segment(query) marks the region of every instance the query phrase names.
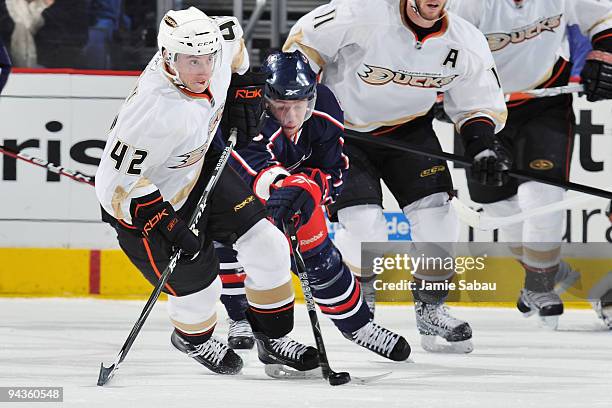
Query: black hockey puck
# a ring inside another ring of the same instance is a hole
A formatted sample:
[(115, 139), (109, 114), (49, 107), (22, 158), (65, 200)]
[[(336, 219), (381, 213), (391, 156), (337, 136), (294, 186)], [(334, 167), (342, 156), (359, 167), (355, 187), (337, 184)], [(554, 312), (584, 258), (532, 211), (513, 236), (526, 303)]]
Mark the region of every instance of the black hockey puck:
[(340, 372), (338, 373), (334, 372), (332, 373), (331, 373), (328, 379), (330, 385), (334, 386), (338, 385), (342, 385), (347, 383), (351, 381), (350, 373), (346, 372)]

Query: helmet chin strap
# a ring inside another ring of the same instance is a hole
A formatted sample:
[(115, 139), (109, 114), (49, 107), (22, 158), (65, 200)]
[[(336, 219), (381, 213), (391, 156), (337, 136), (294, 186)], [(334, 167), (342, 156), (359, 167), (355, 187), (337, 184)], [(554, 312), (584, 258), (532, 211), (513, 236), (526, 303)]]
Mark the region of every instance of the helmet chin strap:
[(446, 12), (444, 8), (443, 7), (441, 15), (438, 18), (431, 20), (425, 17), (421, 14), (417, 4), (417, 0), (410, 0), (410, 6), (415, 13), (420, 17), (429, 22), (433, 22), (434, 23), (440, 20), (446, 16)]
[(164, 63), (174, 72), (174, 74), (170, 73), (164, 66), (163, 72), (176, 86), (186, 87), (180, 78), (175, 64), (176, 58), (176, 53), (166, 51), (167, 53), (167, 57), (163, 58)]

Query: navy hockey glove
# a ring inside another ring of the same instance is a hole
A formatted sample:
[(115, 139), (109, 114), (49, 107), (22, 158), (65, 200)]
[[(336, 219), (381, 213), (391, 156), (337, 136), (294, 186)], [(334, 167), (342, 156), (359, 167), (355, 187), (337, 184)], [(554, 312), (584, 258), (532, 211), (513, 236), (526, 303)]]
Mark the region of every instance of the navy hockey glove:
[(277, 188), (272, 187), (272, 192), (266, 204), (268, 214), (272, 217), (273, 221), (278, 227), (282, 227), (283, 221), (288, 222), (293, 219), (297, 228), (309, 222), (316, 205), (320, 205), (321, 197), (321, 191), (317, 183), (304, 174), (297, 173), (282, 180), (282, 186)]
[(612, 99), (612, 53), (599, 50), (594, 50), (588, 54), (585, 64), (581, 73), (581, 82), (584, 84), (585, 92), (588, 101), (592, 102), (601, 100)]
[(151, 241), (156, 241), (159, 245), (164, 247), (168, 244), (180, 248), (187, 255), (193, 255), (198, 253), (202, 246), (203, 239), (197, 236), (190, 230), (185, 222), (178, 217), (171, 204), (163, 199), (163, 198), (158, 190), (145, 196), (132, 199), (130, 207), (130, 211), (133, 225), (141, 231), (144, 237)]
[(495, 135), (491, 136), (470, 135), (464, 139), (465, 149), (466, 155), (473, 160), (472, 165), (468, 171), (473, 179), (484, 185), (491, 186), (501, 186), (507, 183), (509, 177), (507, 173), (512, 168), (512, 159), (510, 151), (505, 148), (500, 140)]
[(267, 74), (252, 71), (248, 71), (243, 75), (233, 74), (228, 92), (221, 124), (221, 129), (225, 137), (229, 136), (229, 131), (231, 127), (236, 127), (238, 131), (236, 149), (244, 147), (249, 144), (252, 139), (258, 135), (264, 118), (263, 92)]

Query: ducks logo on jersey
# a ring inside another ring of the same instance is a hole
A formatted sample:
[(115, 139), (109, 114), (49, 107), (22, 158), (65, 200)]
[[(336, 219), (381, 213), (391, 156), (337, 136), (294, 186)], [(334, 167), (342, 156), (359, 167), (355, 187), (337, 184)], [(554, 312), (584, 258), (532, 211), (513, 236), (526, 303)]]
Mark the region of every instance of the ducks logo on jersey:
[(545, 31), (554, 32), (554, 29), (560, 26), (562, 14), (556, 16), (540, 19), (540, 20), (525, 27), (515, 30), (510, 33), (496, 33), (486, 34), (489, 47), (492, 52), (498, 51), (504, 48), (509, 44), (517, 44), (536, 37)]
[(422, 88), (441, 88), (451, 83), (458, 75), (441, 76), (439, 75), (427, 73), (401, 72), (382, 67), (372, 66), (374, 65), (363, 64), (364, 68), (362, 72), (358, 74), (362, 81), (368, 84), (380, 86), (385, 85), (391, 82), (401, 85)]

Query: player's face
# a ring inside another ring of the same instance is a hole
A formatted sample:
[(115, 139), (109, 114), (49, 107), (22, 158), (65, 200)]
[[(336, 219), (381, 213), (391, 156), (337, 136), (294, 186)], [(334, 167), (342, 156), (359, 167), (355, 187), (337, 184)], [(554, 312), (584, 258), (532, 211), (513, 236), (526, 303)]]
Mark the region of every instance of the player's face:
[(281, 126), (285, 135), (292, 136), (298, 132), (305, 120), (309, 107), (309, 101), (305, 99), (301, 100), (267, 100), (269, 110)]
[(188, 89), (197, 93), (204, 92), (208, 86), (211, 77), (213, 73), (213, 69), (215, 65), (216, 54), (201, 55), (199, 56), (182, 54), (178, 54), (175, 64), (179, 77)]
[(419, 12), (422, 17), (427, 20), (434, 20), (438, 19), (442, 15), (446, 1), (447, 0), (416, 0)]

